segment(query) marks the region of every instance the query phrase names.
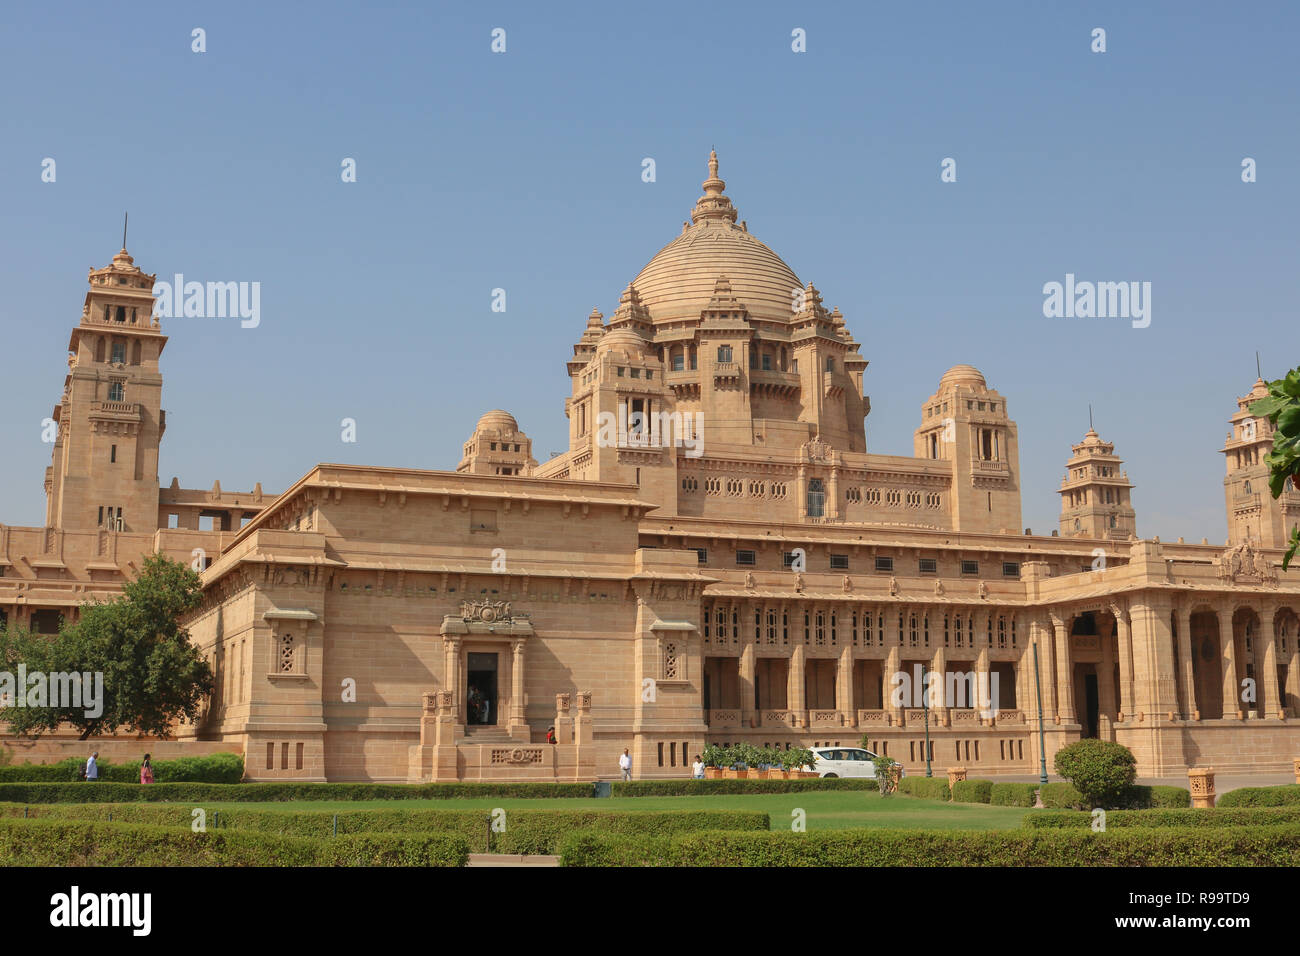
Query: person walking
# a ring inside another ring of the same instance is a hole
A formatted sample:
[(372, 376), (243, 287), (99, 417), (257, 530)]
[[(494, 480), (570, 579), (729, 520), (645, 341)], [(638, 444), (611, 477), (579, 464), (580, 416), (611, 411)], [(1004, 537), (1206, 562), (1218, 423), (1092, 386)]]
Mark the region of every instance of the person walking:
[(692, 769), (693, 779), (705, 779), (705, 765), (700, 754), (696, 754)]
[(151, 754), (145, 753), (140, 770), (140, 784), (150, 784), (154, 783), (154, 777), (151, 765)]
[(97, 780), (98, 774), (98, 766), (97, 764), (98, 752), (96, 751), (91, 754), (87, 761), (85, 769), (85, 777), (88, 782)]
[(631, 781), (631, 769), (632, 763), (629, 750), (625, 748), (624, 752), (619, 759), (619, 764), (622, 774), (623, 781)]

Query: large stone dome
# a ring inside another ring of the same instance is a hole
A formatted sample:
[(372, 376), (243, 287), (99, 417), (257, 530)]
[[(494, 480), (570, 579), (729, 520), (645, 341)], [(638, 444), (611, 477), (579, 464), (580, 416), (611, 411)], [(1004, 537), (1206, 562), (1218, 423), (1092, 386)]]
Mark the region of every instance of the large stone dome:
[(717, 176), (718, 160), (714, 152), (710, 159), (710, 177), (703, 185), (706, 194), (699, 199), (692, 213), (692, 224), (651, 259), (631, 283), (655, 324), (682, 319), (697, 319), (713, 294), (718, 277), (724, 275), (729, 279), (732, 292), (755, 318), (789, 320), (794, 313), (792, 305), (795, 290), (803, 287), (797, 276), (775, 252), (736, 223), (736, 209), (722, 192), (726, 184)]

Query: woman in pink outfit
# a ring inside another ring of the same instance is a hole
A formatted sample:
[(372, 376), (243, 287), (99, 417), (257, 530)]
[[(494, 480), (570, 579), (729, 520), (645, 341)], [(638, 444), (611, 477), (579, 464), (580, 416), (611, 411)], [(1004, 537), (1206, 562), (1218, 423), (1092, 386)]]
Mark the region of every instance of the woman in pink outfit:
[(140, 774), (140, 784), (153, 784), (154, 778), (151, 766), (151, 758), (150, 754), (145, 754), (141, 765)]

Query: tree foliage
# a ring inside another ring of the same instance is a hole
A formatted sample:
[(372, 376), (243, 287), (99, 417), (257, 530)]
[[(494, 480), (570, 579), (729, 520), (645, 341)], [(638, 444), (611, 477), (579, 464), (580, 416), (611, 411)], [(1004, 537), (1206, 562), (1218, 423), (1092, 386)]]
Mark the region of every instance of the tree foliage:
[[(1276, 499), (1282, 494), (1288, 479), (1292, 479), (1293, 487), (1300, 487), (1300, 444), (1300, 368), (1290, 370), (1284, 378), (1268, 383), (1269, 395), (1249, 405), (1249, 411), (1255, 416), (1267, 418), (1274, 430), (1274, 446), (1265, 459), (1270, 471), (1269, 482), (1271, 495)], [(1300, 527), (1291, 527), (1289, 545), (1283, 559), (1283, 570), (1287, 570), (1300, 544)]]
[(197, 607), (202, 597), (198, 573), (158, 552), (146, 559), (138, 577), (124, 585), (122, 596), (108, 602), (83, 604), (78, 622), (64, 627), (55, 638), (13, 628), (0, 634), (0, 665), (13, 674), (21, 661), (28, 672), (103, 674), (102, 713), (89, 717), (84, 710), (42, 706), (8, 707), (0, 713), (13, 733), (34, 737), (67, 724), (79, 729), (81, 739), (123, 731), (166, 737), (177, 719), (196, 720), (204, 698), (214, 690), (213, 674), (179, 623), (183, 615)]

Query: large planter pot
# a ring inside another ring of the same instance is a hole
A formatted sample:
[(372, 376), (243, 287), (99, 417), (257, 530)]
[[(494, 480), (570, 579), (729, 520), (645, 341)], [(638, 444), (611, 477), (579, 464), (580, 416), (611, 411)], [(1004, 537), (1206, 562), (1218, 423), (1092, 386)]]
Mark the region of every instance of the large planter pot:
[(785, 779), (785, 771), (778, 769), (769, 769), (764, 772), (764, 779)]
[(814, 771), (790, 771), (790, 779), (799, 779), (816, 778), (820, 775)]
[(721, 776), (725, 779), (741, 779), (744, 772), (733, 769), (724, 769)]
[(706, 779), (721, 779), (724, 773), (722, 769), (713, 767), (707, 767), (705, 770)]

